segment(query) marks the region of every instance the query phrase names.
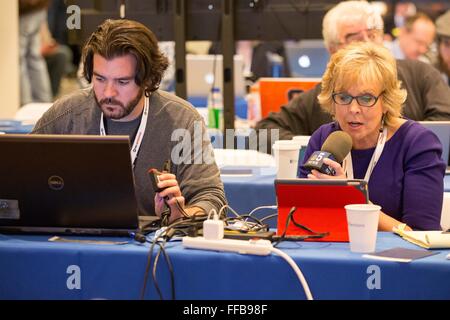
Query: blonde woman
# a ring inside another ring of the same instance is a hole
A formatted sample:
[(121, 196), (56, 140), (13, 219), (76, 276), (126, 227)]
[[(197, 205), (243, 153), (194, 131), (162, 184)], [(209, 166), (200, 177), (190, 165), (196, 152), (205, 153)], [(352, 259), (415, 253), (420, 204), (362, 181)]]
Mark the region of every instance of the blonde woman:
[(402, 106), (406, 99), (406, 91), (401, 88), (397, 76), (396, 61), (387, 49), (376, 44), (359, 42), (349, 45), (332, 56), (322, 81), (322, 89), (318, 99), (323, 109), (332, 115), (335, 121), (320, 127), (311, 137), (305, 156), (307, 160), (312, 152), (319, 150), (329, 134), (340, 129), (352, 136), (353, 148), (342, 165), (328, 159), (326, 163), (336, 170), (336, 176), (329, 176), (316, 171), (301, 170), (301, 177), (307, 177), (311, 179), (339, 179), (356, 178), (368, 181), (370, 201), (383, 207), (379, 222), (379, 230), (391, 230), (400, 223), (406, 223), (409, 228), (423, 230), (439, 230), (443, 193), (443, 179), (445, 171), (445, 164), (441, 158), (442, 147), (438, 139), (432, 132), (415, 122), (401, 117)]

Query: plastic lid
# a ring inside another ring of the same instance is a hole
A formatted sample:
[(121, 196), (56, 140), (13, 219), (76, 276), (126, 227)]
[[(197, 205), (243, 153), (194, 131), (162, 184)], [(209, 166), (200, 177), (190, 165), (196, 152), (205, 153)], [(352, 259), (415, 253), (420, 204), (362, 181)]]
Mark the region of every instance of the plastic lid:
[(292, 140), (297, 141), (303, 144), (307, 145), (310, 139), (310, 136), (294, 136), (292, 139)]
[(275, 150), (292, 150), (299, 149), (300, 147), (300, 145), (298, 141), (290, 140), (276, 140), (272, 147)]

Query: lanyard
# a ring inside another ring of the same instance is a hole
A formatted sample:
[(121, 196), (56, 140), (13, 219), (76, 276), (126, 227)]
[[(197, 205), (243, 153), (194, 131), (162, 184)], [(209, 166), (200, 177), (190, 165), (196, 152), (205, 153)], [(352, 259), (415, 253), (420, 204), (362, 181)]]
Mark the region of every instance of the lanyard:
[[(149, 106), (149, 98), (145, 96), (144, 104), (144, 108), (140, 124), (132, 147), (130, 153), (133, 167), (134, 169), (136, 159), (142, 142), (143, 136), (144, 135), (147, 123), (148, 114)], [(106, 131), (104, 125), (104, 116), (102, 112), (101, 114), (100, 125), (100, 135), (102, 136), (106, 136)]]
[[(387, 137), (387, 128), (385, 127), (382, 132), (380, 132), (378, 139), (377, 145), (373, 154), (365, 175), (364, 180), (368, 182), (373, 171), (383, 151)], [(348, 179), (354, 179), (353, 167), (351, 155), (351, 151), (344, 160), (343, 165), (345, 171)]]

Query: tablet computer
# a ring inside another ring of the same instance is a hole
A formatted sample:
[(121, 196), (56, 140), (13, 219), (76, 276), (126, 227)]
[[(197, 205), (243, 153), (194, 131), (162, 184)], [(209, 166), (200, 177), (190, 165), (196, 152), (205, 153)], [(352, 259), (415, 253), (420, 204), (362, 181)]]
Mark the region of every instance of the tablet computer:
[(349, 242), (346, 214), (344, 206), (348, 204), (361, 204), (368, 203), (368, 190), (367, 183), (363, 180), (321, 180), (299, 179), (275, 179), (275, 186), (278, 208), (278, 214), (277, 235), (312, 236), (322, 234), (322, 237), (313, 237), (304, 239), (310, 241)]

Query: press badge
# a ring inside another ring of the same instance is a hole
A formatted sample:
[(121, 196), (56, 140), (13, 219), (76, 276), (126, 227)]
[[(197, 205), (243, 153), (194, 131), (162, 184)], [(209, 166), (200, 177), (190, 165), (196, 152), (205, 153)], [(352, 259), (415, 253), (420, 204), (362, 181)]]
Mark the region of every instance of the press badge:
[(5, 219), (16, 220), (20, 219), (20, 213), (19, 204), (18, 206), (19, 201), (17, 200), (5, 199), (0, 199), (0, 219)]

